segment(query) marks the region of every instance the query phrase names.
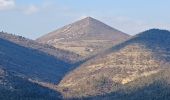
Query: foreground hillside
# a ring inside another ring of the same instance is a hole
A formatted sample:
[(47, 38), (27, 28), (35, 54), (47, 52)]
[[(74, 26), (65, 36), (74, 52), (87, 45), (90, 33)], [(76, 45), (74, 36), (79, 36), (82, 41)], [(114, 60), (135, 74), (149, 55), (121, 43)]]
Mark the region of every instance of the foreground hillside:
[(43, 36), (37, 39), (38, 42), (51, 45), (57, 48), (70, 51), (75, 53), (84, 57), (89, 57), (96, 54), (97, 53), (110, 47), (113, 46), (113, 45), (125, 40), (130, 36), (126, 34), (103, 23), (96, 19), (89, 17), (86, 18), (81, 20), (63, 27), (57, 30)]
[[(139, 86), (139, 89), (143, 88), (144, 90), (140, 93), (144, 92), (144, 91), (147, 86), (150, 90), (155, 83), (157, 86), (156, 82), (154, 78), (149, 79), (153, 82), (146, 81), (150, 76), (155, 75), (159, 73), (163, 70), (164, 70), (170, 66), (169, 61), (170, 63), (170, 32), (165, 30), (152, 29), (141, 33), (122, 43), (117, 45), (106, 51), (82, 65), (78, 68), (71, 72), (67, 75), (65, 77), (60, 83), (58, 87), (59, 91), (67, 98), (74, 98), (72, 97), (78, 98), (92, 96), (102, 95), (113, 92), (113, 98), (118, 96), (120, 89), (125, 86), (129, 87), (129, 83), (132, 88), (133, 88), (132, 92), (128, 92), (133, 94), (138, 88)], [(161, 73), (160, 80), (165, 80), (164, 79), (164, 77)], [(137, 80), (144, 77), (144, 79), (140, 81), (135, 82)], [(156, 88), (152, 91), (154, 91), (158, 92), (160, 90)], [(161, 84), (157, 84), (164, 87), (162, 81), (161, 82)], [(136, 95), (143, 96), (145, 96), (141, 94), (134, 94)], [(145, 83), (142, 87), (142, 82), (146, 82)], [(150, 91), (151, 94), (155, 92)], [(123, 98), (124, 95), (120, 93)], [(136, 84), (137, 85), (132, 85), (132, 84)], [(165, 85), (165, 89), (167, 85)], [(138, 82), (139, 84), (136, 83)], [(118, 100), (120, 99), (115, 99)]]
[(86, 100), (169, 100), (170, 98), (170, 76), (170, 70), (169, 68), (165, 68), (167, 69), (162, 70), (159, 72), (155, 74), (151, 75), (147, 77), (142, 77), (132, 82), (130, 82), (127, 84), (126, 84), (119, 88), (119, 90), (111, 93), (99, 96), (90, 97), (88, 98), (83, 98)]
[(6, 70), (2, 69), (2, 66), (0, 66), (0, 100), (60, 100), (59, 97), (61, 97), (60, 94), (55, 91), (49, 89), (41, 86), (35, 83), (30, 82), (26, 79), (18, 76), (16, 76), (12, 73), (7, 72)]

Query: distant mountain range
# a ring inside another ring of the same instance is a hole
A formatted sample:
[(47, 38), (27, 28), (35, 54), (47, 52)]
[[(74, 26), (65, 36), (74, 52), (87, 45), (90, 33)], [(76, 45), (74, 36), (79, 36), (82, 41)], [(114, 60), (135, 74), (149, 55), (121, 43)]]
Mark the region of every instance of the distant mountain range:
[(38, 42), (51, 45), (55, 47), (73, 52), (82, 56), (88, 57), (92, 55), (94, 55), (101, 51), (105, 50), (110, 47), (128, 38), (130, 36), (126, 34), (103, 23), (93, 18), (89, 17), (86, 18), (71, 24), (64, 26), (64, 27), (45, 35), (37, 39)]
[(23, 37), (2, 32), (0, 32), (0, 100), (58, 100), (62, 99), (77, 100), (129, 100), (170, 100), (170, 67), (170, 32), (166, 30), (152, 29), (145, 31), (134, 36), (130, 36), (99, 21), (90, 17), (89, 17), (63, 27), (55, 31), (41, 37), (36, 40), (31, 40)]

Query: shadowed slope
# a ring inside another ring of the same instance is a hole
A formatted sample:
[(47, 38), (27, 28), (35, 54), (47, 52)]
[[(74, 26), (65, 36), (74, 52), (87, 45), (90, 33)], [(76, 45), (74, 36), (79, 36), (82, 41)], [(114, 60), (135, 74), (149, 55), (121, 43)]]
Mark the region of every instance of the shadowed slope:
[(30, 48), (27, 48), (11, 42), (7, 40), (0, 38), (0, 61), (1, 59), (0, 64), (1, 65), (7, 70), (15, 73), (22, 76), (31, 78), (42, 81), (53, 82), (58, 82), (61, 78), (69, 69), (70, 64), (64, 62), (59, 59), (55, 58), (55, 57), (38, 50)]
[(22, 78), (18, 76), (13, 75), (13, 73), (9, 73), (1, 68), (3, 67), (1, 65), (0, 68), (0, 99), (3, 100), (60, 100), (61, 95), (55, 91), (49, 90), (51, 89), (46, 88), (34, 83), (28, 81), (27, 79), (23, 78)]
[(52, 55), (56, 57), (56, 58), (61, 60), (67, 63), (69, 63), (73, 64), (78, 62), (79, 60), (80, 62), (81, 56), (72, 52), (67, 51), (55, 48), (55, 47), (45, 44), (38, 43), (32, 40), (25, 38), (21, 36), (14, 35), (6, 33), (0, 32), (0, 38), (10, 41), (24, 47), (29, 48), (35, 49), (41, 51), (50, 55)]

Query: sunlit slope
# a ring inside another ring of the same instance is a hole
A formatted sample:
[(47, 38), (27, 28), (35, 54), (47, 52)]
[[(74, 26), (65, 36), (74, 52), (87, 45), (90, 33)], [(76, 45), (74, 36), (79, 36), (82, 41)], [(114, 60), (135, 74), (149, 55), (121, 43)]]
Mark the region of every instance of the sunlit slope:
[(147, 77), (151, 75), (155, 74), (159, 72), (163, 69), (168, 67), (169, 66), (170, 56), (170, 32), (165, 30), (152, 29), (147, 31), (146, 31), (139, 34), (124, 42), (113, 47), (87, 62), (67, 75), (65, 77), (60, 83), (58, 87), (65, 97), (82, 97), (99, 95), (119, 90), (117, 89), (133, 81), (142, 77)]

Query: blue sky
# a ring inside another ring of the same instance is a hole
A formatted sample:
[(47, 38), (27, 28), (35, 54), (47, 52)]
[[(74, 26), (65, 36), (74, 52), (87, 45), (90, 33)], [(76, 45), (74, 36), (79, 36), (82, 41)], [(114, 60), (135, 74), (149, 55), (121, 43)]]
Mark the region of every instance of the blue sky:
[(100, 20), (111, 26), (129, 34), (134, 35), (145, 30), (152, 28), (158, 28), (170, 30), (170, 15), (169, 10), (170, 0), (0, 0), (0, 30), (7, 32), (24, 36), (28, 38), (35, 39), (40, 36), (47, 33), (57, 29), (65, 25), (88, 16), (90, 16)]

